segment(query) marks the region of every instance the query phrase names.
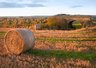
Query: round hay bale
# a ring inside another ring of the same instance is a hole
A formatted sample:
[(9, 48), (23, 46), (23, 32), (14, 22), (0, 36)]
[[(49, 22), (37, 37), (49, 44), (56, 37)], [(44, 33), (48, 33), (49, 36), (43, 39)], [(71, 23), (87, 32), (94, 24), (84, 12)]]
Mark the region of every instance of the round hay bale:
[(34, 47), (35, 41), (34, 35), (33, 34), (30, 30), (24, 29), (14, 29), (9, 31), (8, 31), (5, 36), (5, 45), (6, 47), (9, 52), (9, 53), (16, 54), (20, 54), (20, 53), (30, 49)]

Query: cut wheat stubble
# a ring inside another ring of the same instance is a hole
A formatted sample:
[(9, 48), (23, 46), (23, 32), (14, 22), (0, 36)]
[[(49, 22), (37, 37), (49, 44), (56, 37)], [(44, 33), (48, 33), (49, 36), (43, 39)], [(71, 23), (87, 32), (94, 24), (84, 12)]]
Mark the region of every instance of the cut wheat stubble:
[(35, 41), (34, 35), (33, 34), (30, 30), (24, 29), (13, 29), (15, 30), (11, 30), (6, 33), (5, 38), (5, 46), (7, 50), (8, 52), (9, 50), (9, 53), (15, 54), (19, 54), (34, 47)]

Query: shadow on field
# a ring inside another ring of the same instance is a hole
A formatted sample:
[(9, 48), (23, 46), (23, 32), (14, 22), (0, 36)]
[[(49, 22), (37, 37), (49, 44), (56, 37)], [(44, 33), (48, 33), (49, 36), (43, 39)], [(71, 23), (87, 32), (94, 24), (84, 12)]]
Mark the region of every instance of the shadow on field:
[(36, 56), (47, 57), (55, 57), (59, 59), (60, 58), (64, 59), (68, 58), (68, 59), (72, 58), (76, 59), (80, 58), (80, 59), (92, 61), (92, 60), (96, 60), (96, 51), (92, 52), (85, 52), (87, 53), (83, 52), (72, 52), (59, 50), (40, 50), (34, 49), (32, 50), (33, 49), (29, 50), (26, 52), (25, 53), (31, 54)]

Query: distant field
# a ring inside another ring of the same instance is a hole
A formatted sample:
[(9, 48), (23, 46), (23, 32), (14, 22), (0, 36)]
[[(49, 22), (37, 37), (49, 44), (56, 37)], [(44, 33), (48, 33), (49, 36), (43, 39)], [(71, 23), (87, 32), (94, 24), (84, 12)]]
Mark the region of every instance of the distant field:
[[(69, 68), (73, 67), (74, 68), (74, 67), (81, 68), (95, 68), (96, 66), (96, 27), (89, 27), (91, 28), (86, 28), (75, 30), (68, 31), (58, 30), (38, 30), (34, 31), (32, 30), (34, 34), (35, 38), (35, 46), (33, 50), (32, 49), (27, 51), (27, 52), (20, 54), (22, 55), (15, 56), (17, 55), (9, 56), (11, 55), (5, 56), (0, 56), (0, 60), (2, 60), (0, 64), (1, 66), (2, 64), (2, 66), (7, 64), (7, 66), (12, 66), (14, 65), (18, 67), (22, 66), (23, 68), (23, 66), (40, 68), (49, 68), (56, 67), (54, 68), (58, 67), (61, 68), (65, 67), (66, 68), (70, 67)], [(4, 36), (5, 34), (9, 29), (6, 28), (6, 31), (1, 30), (0, 35), (0, 49), (4, 48), (2, 47), (4, 44)], [(2, 50), (0, 51), (3, 52)]]
[(0, 32), (0, 36), (4, 36), (6, 32)]
[(77, 29), (82, 27), (82, 24), (79, 22), (73, 22), (72, 25), (73, 27), (77, 28)]

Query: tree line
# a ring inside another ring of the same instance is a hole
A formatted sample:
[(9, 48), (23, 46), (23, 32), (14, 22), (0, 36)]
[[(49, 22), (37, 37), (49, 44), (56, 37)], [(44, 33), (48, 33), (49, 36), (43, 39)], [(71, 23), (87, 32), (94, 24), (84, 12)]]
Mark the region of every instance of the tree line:
[[(72, 28), (72, 24), (70, 25), (68, 22), (69, 21), (64, 18), (66, 16), (58, 15), (58, 16), (54, 16), (46, 17), (48, 16), (42, 17), (44, 16), (40, 17), (0, 17), (0, 27), (3, 28), (3, 27), (10, 28), (31, 28), (36, 24), (40, 24), (42, 30), (43, 29), (59, 29), (57, 30), (61, 29), (59, 30), (69, 29), (70, 27), (71, 26)], [(80, 26), (80, 23), (79, 24)]]

